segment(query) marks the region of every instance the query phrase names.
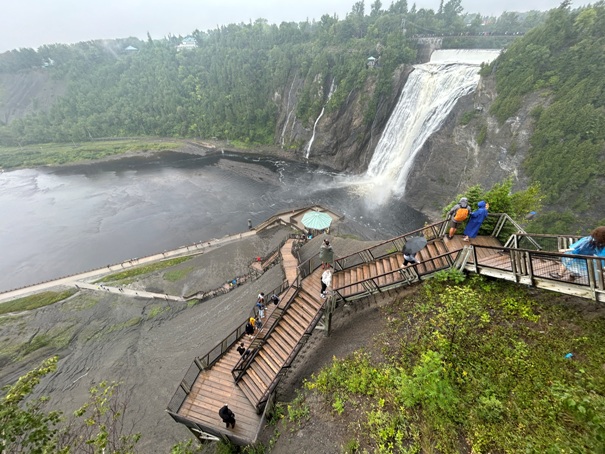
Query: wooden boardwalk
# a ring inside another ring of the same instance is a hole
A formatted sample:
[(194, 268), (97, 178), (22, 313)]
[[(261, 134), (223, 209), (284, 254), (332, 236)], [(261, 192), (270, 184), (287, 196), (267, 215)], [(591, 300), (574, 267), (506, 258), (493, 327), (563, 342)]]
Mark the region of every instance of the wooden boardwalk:
[[(268, 302), (262, 329), (257, 331), (253, 338), (244, 336), (230, 348), (209, 368), (201, 371), (179, 409), (177, 415), (195, 423), (207, 434), (217, 437), (225, 436), (235, 443), (240, 444), (254, 443), (262, 427), (263, 419), (261, 411), (268, 396), (278, 382), (282, 369), (288, 367), (304, 343), (305, 336), (309, 336), (320, 317), (325, 300), (320, 298), (320, 283), (321, 269), (317, 269), (304, 280), (300, 288), (291, 287), (282, 294), (278, 306)], [(288, 240), (281, 250), (284, 269), (289, 283), (296, 282), (298, 261), (291, 253), (293, 240)], [(236, 427), (228, 430), (218, 416), (218, 410), (227, 403), (236, 416)], [(242, 365), (243, 361), (236, 349), (240, 342), (244, 342), (245, 347), (251, 350), (251, 354), (246, 361), (246, 368), (239, 374), (233, 371)]]
[[(461, 236), (455, 236), (452, 240), (440, 238), (432, 240), (416, 255), (421, 263), (403, 268), (403, 253), (395, 252), (377, 259), (356, 265), (335, 273), (333, 290), (345, 299), (364, 296), (375, 291), (383, 290), (409, 284), (443, 269), (450, 268), (457, 253), (469, 244), (494, 247), (502, 247), (501, 243), (495, 238), (489, 236), (476, 238), (468, 242), (464, 242)], [(481, 249), (478, 256), (483, 259), (496, 253), (491, 250)], [(469, 260), (473, 262), (473, 256)]]
[[(255, 443), (263, 423), (262, 413), (283, 373), (290, 365), (323, 315), (326, 300), (320, 297), (322, 268), (310, 269), (309, 275), (298, 282), (296, 259), (291, 255), (292, 239), (281, 248), (287, 279), (291, 286), (282, 294), (279, 306), (269, 305), (263, 328), (253, 339), (242, 339), (252, 353), (246, 360), (242, 360), (236, 350), (237, 342), (209, 368), (201, 372), (179, 410), (177, 415), (195, 423), (202, 433), (223, 436), (240, 445)], [(336, 261), (337, 270), (333, 276), (333, 293), (335, 298), (349, 300), (419, 281), (441, 270), (457, 267), (473, 272), (601, 301), (605, 300), (602, 259), (586, 258), (590, 276), (569, 280), (555, 279), (550, 275), (560, 267), (561, 253), (505, 247), (496, 237), (481, 236), (464, 243), (461, 236), (448, 239), (435, 234), (417, 256), (421, 263), (402, 268), (403, 258), (400, 247), (403, 240), (412, 237), (406, 234)], [(218, 416), (218, 409), (226, 403), (235, 412), (237, 423), (234, 429), (226, 429)]]

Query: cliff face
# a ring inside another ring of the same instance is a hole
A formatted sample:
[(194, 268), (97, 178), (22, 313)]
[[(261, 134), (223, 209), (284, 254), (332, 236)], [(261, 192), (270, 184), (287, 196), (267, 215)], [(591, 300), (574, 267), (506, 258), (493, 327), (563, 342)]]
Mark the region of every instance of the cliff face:
[[(369, 78), (362, 90), (351, 92), (339, 110), (323, 114), (315, 128), (315, 135), (309, 153), (309, 161), (332, 167), (339, 170), (359, 173), (366, 169), (375, 147), (398, 100), (402, 89), (413, 67), (399, 67), (393, 77), (393, 89), (388, 97), (383, 97), (378, 104), (372, 124), (367, 124), (364, 120), (365, 103), (372, 98), (375, 87), (374, 78)], [(306, 128), (296, 116), (296, 105), (303, 81), (294, 76), (281, 94), (276, 95), (275, 99), (279, 107), (279, 113), (276, 131), (276, 142), (285, 149), (292, 149), (297, 159), (304, 159), (313, 134), (313, 125)]]
[[(482, 78), (476, 91), (472, 94), (460, 99), (439, 131), (432, 136), (417, 155), (407, 183), (405, 198), (410, 205), (432, 217), (441, 217), (441, 208), (469, 186), (480, 184), (486, 188), (512, 175), (520, 188), (526, 187), (528, 182), (521, 165), (528, 152), (529, 142), (533, 129), (533, 119), (529, 114), (536, 105), (546, 103), (547, 99), (537, 94), (526, 97), (520, 111), (501, 126), (487, 113), (496, 95), (493, 79)], [(361, 173), (365, 171), (413, 66), (399, 67), (393, 76), (391, 94), (380, 99), (372, 123), (364, 121), (364, 113), (375, 89), (375, 77), (368, 77), (364, 88), (350, 92), (338, 111), (325, 112), (316, 125), (314, 138), (309, 153), (309, 160), (344, 172)], [(0, 81), (4, 93), (0, 120), (7, 122), (23, 116), (35, 108), (41, 110), (47, 108), (65, 92), (65, 82), (51, 80), (43, 71), (3, 77)], [(313, 134), (313, 124), (304, 124), (296, 116), (296, 108), (304, 88), (304, 80), (293, 71), (288, 83), (273, 95), (273, 100), (277, 106), (278, 115), (275, 132), (275, 143), (291, 153), (293, 159), (304, 160)], [(430, 53), (420, 49), (418, 55), (430, 58)], [(321, 87), (318, 94), (327, 92), (326, 87)]]
[[(482, 78), (475, 92), (460, 99), (439, 131), (431, 136), (417, 155), (406, 186), (405, 199), (408, 204), (434, 218), (441, 217), (441, 209), (459, 193), (476, 184), (488, 188), (510, 176), (514, 178), (517, 190), (526, 188), (529, 183), (521, 168), (529, 148), (529, 140), (533, 131), (533, 120), (529, 113), (538, 105), (548, 103), (547, 99), (537, 93), (527, 96), (519, 112), (501, 125), (487, 112), (496, 96), (495, 83), (492, 77)], [(373, 95), (374, 87), (371, 81), (359, 92), (352, 92), (339, 111), (323, 115), (317, 123), (314, 140), (309, 155), (309, 161), (327, 165), (341, 171), (364, 173), (382, 133), (413, 67), (400, 67), (394, 76), (392, 92), (389, 97), (381, 100), (375, 118), (371, 125), (364, 124), (362, 103)], [(302, 81), (295, 78), (278, 98), (280, 109), (276, 140), (285, 149), (291, 148), (298, 159), (304, 159), (313, 132), (312, 128), (305, 128), (295, 116), (297, 90), (302, 89)]]
[[(529, 150), (529, 140), (533, 132), (533, 119), (529, 113), (537, 106), (546, 104), (548, 100), (537, 93), (526, 97), (522, 107), (516, 115), (508, 119), (503, 125), (499, 125), (495, 118), (488, 114), (490, 106), (496, 96), (494, 79), (490, 78), (482, 78), (476, 91), (460, 100), (448, 117), (442, 128), (429, 139), (418, 154), (406, 186), (405, 198), (409, 204), (433, 217), (441, 217), (441, 209), (459, 193), (473, 185), (478, 184), (488, 188), (510, 176), (514, 178), (516, 189), (524, 189), (530, 183), (523, 171), (522, 164)], [(472, 120), (466, 124), (462, 118), (472, 116)]]

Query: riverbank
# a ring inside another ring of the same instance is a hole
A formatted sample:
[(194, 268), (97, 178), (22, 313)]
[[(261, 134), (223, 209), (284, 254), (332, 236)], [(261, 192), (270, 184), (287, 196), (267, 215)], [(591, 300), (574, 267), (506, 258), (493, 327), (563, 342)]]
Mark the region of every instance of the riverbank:
[(299, 160), (293, 152), (287, 152), (278, 147), (265, 145), (246, 147), (228, 141), (187, 139), (157, 138), (143, 137), (139, 138), (113, 138), (66, 144), (52, 143), (27, 145), (19, 147), (0, 147), (0, 167), (2, 171), (47, 166), (57, 166), (77, 164), (93, 164), (106, 161), (138, 156), (146, 156), (165, 151), (171, 151), (204, 156), (216, 153), (227, 152), (260, 154), (292, 160)]

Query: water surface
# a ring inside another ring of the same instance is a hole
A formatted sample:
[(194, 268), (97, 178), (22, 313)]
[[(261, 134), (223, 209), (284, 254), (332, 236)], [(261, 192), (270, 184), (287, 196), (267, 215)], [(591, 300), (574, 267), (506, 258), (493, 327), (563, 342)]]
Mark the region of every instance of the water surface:
[[(25, 169), (0, 174), (0, 206), (4, 215), (0, 218), (0, 247), (3, 252), (0, 267), (0, 291), (7, 290), (159, 252), (180, 246), (245, 231), (250, 218), (255, 226), (277, 212), (313, 204), (321, 204), (345, 215), (358, 234), (370, 238), (386, 238), (420, 227), (426, 219), (422, 214), (395, 200), (376, 211), (365, 199), (358, 187), (347, 184), (348, 177), (320, 167), (261, 156), (229, 154), (208, 157), (168, 152), (151, 156), (120, 159), (101, 163), (53, 168)], [(263, 179), (228, 169), (242, 164), (261, 166)], [(265, 171), (274, 172), (272, 179), (266, 180)]]

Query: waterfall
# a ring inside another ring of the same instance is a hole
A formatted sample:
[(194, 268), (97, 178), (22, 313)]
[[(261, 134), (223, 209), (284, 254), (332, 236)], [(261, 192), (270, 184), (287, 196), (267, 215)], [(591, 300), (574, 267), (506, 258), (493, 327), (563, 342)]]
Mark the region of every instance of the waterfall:
[(478, 72), (480, 62), (488, 62), (496, 58), (500, 51), (452, 50), (434, 52), (430, 63), (415, 65), (403, 89), (397, 104), (376, 147), (366, 173), (366, 178), (383, 191), (387, 188), (396, 195), (400, 196), (404, 194), (406, 180), (416, 154), (421, 149), (428, 137), (439, 129), (459, 99), (475, 90), (480, 78)]
[(293, 111), (294, 111), (294, 107), (293, 106), (291, 110), (290, 108), (290, 104), (291, 96), (292, 89), (296, 81), (297, 77), (295, 76), (293, 80), (290, 88), (288, 94), (287, 100), (286, 111), (288, 112), (286, 120), (282, 130), (281, 137), (281, 145), (283, 149), (285, 142), (285, 132), (290, 119), (290, 117)]
[[(319, 121), (323, 115), (325, 110), (325, 104), (319, 115), (314, 123), (313, 129), (312, 136), (307, 147), (305, 158), (306, 159), (308, 159), (310, 154), (311, 147), (313, 143), (315, 138), (316, 128)], [(329, 101), (335, 89), (335, 83), (333, 78), (332, 80), (326, 103)]]

